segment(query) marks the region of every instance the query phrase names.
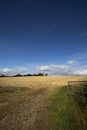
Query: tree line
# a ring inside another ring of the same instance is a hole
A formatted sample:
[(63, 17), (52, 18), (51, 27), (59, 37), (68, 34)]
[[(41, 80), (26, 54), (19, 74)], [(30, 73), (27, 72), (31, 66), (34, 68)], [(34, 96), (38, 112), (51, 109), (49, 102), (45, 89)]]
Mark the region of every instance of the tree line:
[(19, 74), (8, 76), (4, 74), (1, 74), (0, 77), (17, 77), (30, 76), (48, 76), (48, 74), (46, 72), (45, 74), (41, 73), (36, 73), (38, 74), (26, 74), (22, 75), (24, 74)]

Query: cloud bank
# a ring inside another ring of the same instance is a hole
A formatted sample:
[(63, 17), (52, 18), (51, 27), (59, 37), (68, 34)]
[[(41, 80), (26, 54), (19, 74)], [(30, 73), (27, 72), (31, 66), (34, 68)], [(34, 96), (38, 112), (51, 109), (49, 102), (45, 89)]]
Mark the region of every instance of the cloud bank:
[(21, 67), (12, 69), (6, 68), (0, 69), (0, 75), (4, 74), (5, 75), (12, 75), (25, 73), (27, 70), (27, 68)]
[(41, 73), (39, 72), (44, 73), (48, 73), (50, 75), (87, 75), (87, 52), (83, 53), (79, 53), (73, 56), (72, 59), (68, 60), (65, 64), (58, 64), (42, 65), (38, 66), (34, 65), (33, 68), (33, 70), (31, 66), (25, 67), (18, 67), (11, 69), (13, 68), (6, 68), (0, 69), (0, 74), (9, 75), (13, 75), (20, 74), (29, 73), (27, 72), (31, 73), (29, 72), (29, 68), (31, 68), (30, 71), (32, 70), (34, 73)]
[[(37, 66), (36, 68), (36, 72), (39, 73), (39, 72), (44, 73), (48, 73), (50, 75), (87, 75), (87, 66), (82, 66), (80, 67), (76, 66), (72, 66), (71, 61), (70, 64), (55, 64), (49, 65)], [(27, 72), (28, 72), (28, 68), (20, 67), (19, 68), (9, 69), (11, 68), (6, 68), (0, 69), (0, 75), (4, 74), (5, 75), (10, 75), (23, 74)]]
[(63, 65), (65, 64), (60, 65), (62, 64), (59, 65), (59, 64), (54, 65), (56, 64), (44, 66), (38, 66), (37, 69), (38, 72), (47, 73), (50, 75), (87, 75), (87, 67), (82, 67), (72, 66), (72, 63), (74, 62), (69, 62), (68, 66), (67, 64)]

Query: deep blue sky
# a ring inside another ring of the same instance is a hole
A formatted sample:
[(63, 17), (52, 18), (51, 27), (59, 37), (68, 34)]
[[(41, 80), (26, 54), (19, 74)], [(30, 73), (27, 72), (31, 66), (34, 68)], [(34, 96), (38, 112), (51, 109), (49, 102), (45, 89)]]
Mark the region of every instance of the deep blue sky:
[(68, 60), (72, 60), (72, 56), (78, 53), (82, 53), (86, 51), (87, 45), (87, 4), (86, 0), (0, 0), (0, 68), (10, 67), (12, 68), (16, 66), (35, 66), (39, 65), (56, 64), (65, 64)]

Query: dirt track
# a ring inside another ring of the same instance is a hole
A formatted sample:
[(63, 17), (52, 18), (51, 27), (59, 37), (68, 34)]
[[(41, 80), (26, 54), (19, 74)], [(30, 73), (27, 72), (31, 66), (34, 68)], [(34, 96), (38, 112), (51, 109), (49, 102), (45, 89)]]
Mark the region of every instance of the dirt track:
[[(49, 129), (48, 126), (48, 114), (46, 110), (46, 108), (48, 104), (48, 102), (45, 102), (45, 97), (51, 93), (54, 88), (60, 86), (58, 87), (65, 85), (63, 86), (67, 85), (67, 81), (70, 80), (82, 80), (87, 78), (87, 77), (79, 77), (81, 76), (73, 77), (65, 77), (67, 76), (59, 77), (51, 77), (47, 76), (49, 77), (32, 77), (10, 78), (0, 78), (0, 86), (3, 86), (1, 87), (0, 96), (0, 129), (3, 130), (20, 130), (18, 129), (25, 130), (45, 130)], [(7, 88), (9, 88), (9, 91), (7, 91)], [(21, 90), (21, 86), (23, 87)], [(9, 85), (10, 87), (10, 88), (8, 87)], [(11, 88), (13, 87), (14, 89)], [(18, 87), (15, 87), (16, 86)]]
[[(2, 102), (0, 102), (0, 107), (2, 111), (1, 110), (3, 116), (3, 113), (4, 115), (0, 120), (0, 129), (3, 130), (20, 130), (18, 129), (25, 130), (35, 130), (33, 129), (37, 130), (40, 129), (37, 127), (40, 127), (41, 130), (43, 124), (46, 119), (45, 118), (42, 124), (42, 122), (43, 118), (41, 117), (44, 112), (45, 115), (45, 103), (43, 97), (44, 99), (44, 94), (46, 90), (44, 89), (39, 89), (35, 91), (30, 90), (32, 91), (29, 90), (22, 92), (22, 94), (19, 92), (17, 95), (16, 93), (12, 95), (11, 93), (9, 97), (8, 95), (8, 99), (5, 99), (4, 103), (3, 101), (3, 107), (2, 104), (1, 106)], [(5, 111), (5, 107), (6, 109), (5, 114), (3, 111), (4, 109)], [(8, 108), (8, 112), (7, 110)]]

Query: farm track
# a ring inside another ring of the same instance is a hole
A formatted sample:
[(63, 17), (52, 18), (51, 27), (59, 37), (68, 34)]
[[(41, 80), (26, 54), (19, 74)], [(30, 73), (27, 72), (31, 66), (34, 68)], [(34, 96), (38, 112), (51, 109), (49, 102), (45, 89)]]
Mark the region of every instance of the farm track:
[[(45, 94), (45, 89), (38, 89), (38, 90), (30, 92), (24, 92), (24, 94), (22, 95), (19, 94), (18, 97), (17, 95), (15, 100), (14, 98), (13, 96), (10, 97), (8, 97), (12, 99), (7, 99), (11, 102), (10, 103), (9, 105), (9, 101), (7, 105), (6, 103), (4, 107), (8, 108), (8, 106), (10, 110), (8, 111), (11, 113), (6, 112), (8, 113), (0, 120), (0, 129), (3, 130), (14, 130), (12, 129), (20, 130), (18, 129), (25, 130), (29, 130), (29, 129), (31, 130), (36, 129), (36, 130), (38, 129), (36, 125), (35, 125), (40, 119), (40, 113), (44, 112), (45, 108), (45, 104), (43, 98), (44, 92)], [(16, 104), (14, 104), (16, 99), (16, 102), (17, 100)], [(22, 97), (21, 98), (21, 99), (18, 98)], [(12, 100), (14, 100), (15, 101), (11, 101)]]
[[(45, 100), (46, 96), (50, 95), (56, 87), (62, 88), (60, 87), (65, 86), (66, 86), (68, 80), (86, 80), (87, 78), (86, 76), (49, 76), (45, 77), (12, 77), (0, 78), (0, 85), (2, 90), (0, 92), (0, 112), (2, 112), (0, 116), (0, 129), (3, 130), (20, 130), (18, 129), (25, 130), (45, 130), (49, 129), (48, 126), (48, 120), (49, 116), (46, 109), (47, 105), (49, 105), (49, 102), (45, 102)], [(3, 90), (8, 90), (6, 89), (10, 87), (12, 90), (5, 93), (4, 92)], [(14, 89), (11, 88), (13, 87)], [(12, 91), (15, 90), (17, 91)]]

